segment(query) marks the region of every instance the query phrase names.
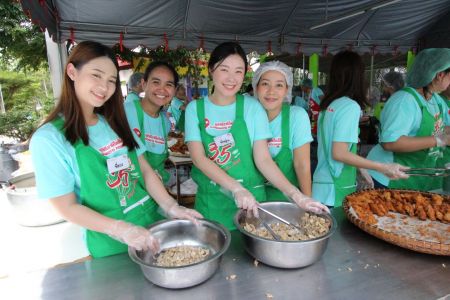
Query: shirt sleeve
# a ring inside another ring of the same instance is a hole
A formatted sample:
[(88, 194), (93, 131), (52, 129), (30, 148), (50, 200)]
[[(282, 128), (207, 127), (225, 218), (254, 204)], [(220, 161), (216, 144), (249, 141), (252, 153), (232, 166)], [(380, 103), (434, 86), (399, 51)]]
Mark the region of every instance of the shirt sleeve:
[(201, 141), (201, 136), (199, 126), (199, 121), (197, 116), (196, 101), (196, 100), (189, 103), (186, 108), (185, 117), (185, 142), (196, 141), (202, 142)]
[[(265, 140), (271, 138), (272, 136), (266, 111), (264, 109), (262, 105), (256, 100), (252, 100), (253, 104), (251, 102), (252, 108), (250, 111), (254, 112), (247, 115), (250, 120), (246, 120), (247, 126), (249, 126), (251, 121), (253, 124), (253, 132), (249, 132), (250, 136), (254, 137), (250, 139), (254, 141), (261, 140)], [(246, 103), (250, 103), (249, 102), (246, 98)]]
[(359, 121), (361, 113), (360, 107), (355, 101), (351, 100), (352, 101), (347, 103), (336, 110), (335, 123), (335, 130), (333, 136), (333, 142), (358, 143), (358, 135)]
[(309, 143), (313, 140), (311, 133), (310, 119), (309, 119), (308, 115), (304, 109), (299, 107), (291, 107), (290, 117), (290, 121), (291, 149), (293, 150), (304, 145), (304, 144)]
[(415, 113), (419, 108), (415, 100), (407, 92), (399, 91), (391, 96), (385, 105), (381, 113), (381, 131), (380, 142), (395, 142), (402, 136), (408, 136), (414, 128), (416, 122), (415, 119)]
[[(30, 151), (32, 156), (32, 160), (35, 171), (38, 196), (43, 199), (58, 197), (75, 191), (75, 177), (69, 163), (70, 155), (66, 152), (70, 149), (65, 144), (65, 138), (58, 132), (54, 132), (45, 127), (41, 127), (33, 136), (30, 143)], [(53, 126), (49, 124), (48, 126)]]

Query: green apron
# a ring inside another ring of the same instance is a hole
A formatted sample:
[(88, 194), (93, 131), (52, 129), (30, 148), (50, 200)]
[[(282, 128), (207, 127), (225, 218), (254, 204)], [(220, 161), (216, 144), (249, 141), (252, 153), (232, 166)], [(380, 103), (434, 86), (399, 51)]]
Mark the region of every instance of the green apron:
[[(281, 127), (282, 143), (281, 148), (278, 154), (273, 158), (275, 162), (290, 183), (297, 187), (298, 187), (298, 183), (297, 178), (295, 171), (293, 159), (293, 153), (289, 147), (290, 143), (290, 130), (289, 126), (290, 122), (290, 108), (288, 104), (283, 104), (281, 112)], [(270, 182), (266, 182), (266, 188), (267, 200), (272, 201), (288, 201), (288, 198), (279, 190), (273, 186)]]
[[(446, 147), (445, 147), (442, 158), (438, 160), (437, 166), (441, 168), (445, 168), (445, 164), (450, 163), (450, 147), (448, 146)], [(445, 101), (448, 107), (449, 111), (450, 111), (450, 99), (447, 99), (445, 96), (441, 95), (441, 96)], [(449, 113), (448, 111), (447, 113)]]
[[(433, 168), (437, 166), (438, 159), (442, 157), (443, 148), (433, 147), (432, 148), (411, 152), (400, 153), (398, 152), (394, 152), (394, 162), (412, 168)], [(411, 189), (425, 191), (442, 188), (442, 177), (434, 177), (410, 176), (408, 179), (392, 180), (389, 183), (388, 187), (395, 189)], [(416, 133), (416, 137), (432, 136), (435, 131), (435, 127), (441, 122), (442, 123), (443, 110), (440, 104), (439, 106), (440, 112), (440, 117), (437, 119), (433, 116), (421, 102), (416, 93), (410, 88), (404, 88), (402, 90), (411, 94), (419, 106), (422, 112), (422, 120), (418, 132)]]
[[(91, 147), (84, 145), (82, 141), (78, 140), (74, 145), (81, 180), (80, 195), (81, 204), (92, 209), (97, 212), (112, 219), (123, 220), (130, 223), (145, 227), (163, 218), (157, 212), (158, 205), (151, 199), (146, 190), (144, 182), (135, 151), (128, 152), (129, 159), (131, 160), (131, 164), (129, 168), (110, 174), (107, 167), (107, 158)], [(128, 246), (104, 234), (96, 231), (86, 230), (86, 236), (87, 248), (91, 255), (96, 258), (127, 252)], [(53, 121), (52, 124), (63, 133), (63, 120), (59, 118)]]
[(178, 119), (177, 127), (180, 131), (184, 132), (185, 130), (185, 110), (182, 110), (180, 116), (179, 121)]
[[(321, 141), (324, 147), (322, 147), (324, 156), (328, 165), (329, 171), (332, 178), (335, 191), (335, 196), (334, 207), (338, 207), (342, 206), (342, 202), (346, 196), (356, 191), (356, 167), (346, 164), (345, 163), (341, 173), (338, 177), (334, 176), (334, 171), (328, 158), (328, 153), (332, 153), (332, 144), (328, 148), (325, 142), (324, 130), (324, 126), (323, 122), (326, 111), (323, 111), (319, 117), (319, 129), (321, 133)], [(350, 152), (356, 155), (357, 145), (358, 144), (352, 143), (350, 147)], [(314, 182), (320, 184), (331, 184), (331, 182)]]
[[(214, 138), (206, 132), (205, 123), (205, 116), (204, 99), (200, 99), (196, 101), (196, 105), (202, 142), (205, 150), (205, 154), (223, 170), (230, 176), (237, 180), (247, 189), (251, 192), (257, 201), (261, 202), (266, 200), (266, 195), (264, 185), (264, 178), (257, 169), (253, 160), (253, 152), (251, 143), (244, 117), (244, 97), (241, 95), (237, 95), (236, 106), (236, 116), (232, 126), (229, 132), (232, 136), (234, 140), (234, 145), (229, 144), (227, 145), (219, 146), (215, 143)], [(198, 186), (195, 202), (195, 209), (201, 213), (205, 218), (217, 221), (225, 226), (229, 229), (235, 229), (233, 219), (238, 209), (232, 196), (226, 192), (217, 184), (213, 182), (198, 169), (194, 166), (192, 169), (192, 177)]]
[[(169, 156), (167, 144), (167, 137), (164, 119), (161, 113), (159, 115), (162, 124), (163, 132), (165, 143), (165, 150), (162, 154), (158, 154), (147, 151), (144, 152), (144, 156), (153, 169), (158, 172), (158, 173), (162, 178), (163, 183), (166, 185), (170, 178), (170, 174), (165, 170), (165, 162)], [(141, 133), (140, 138), (145, 147), (145, 137), (144, 116), (144, 112), (141, 104), (139, 100), (134, 102), (138, 119), (140, 129)]]

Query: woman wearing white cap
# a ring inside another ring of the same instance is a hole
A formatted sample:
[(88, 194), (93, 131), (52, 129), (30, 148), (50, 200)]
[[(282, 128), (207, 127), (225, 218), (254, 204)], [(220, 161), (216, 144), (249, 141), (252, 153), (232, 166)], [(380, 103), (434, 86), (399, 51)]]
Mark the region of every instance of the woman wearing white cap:
[[(448, 114), (444, 113), (445, 104), (442, 98), (437, 94), (447, 89), (450, 83), (450, 48), (432, 48), (421, 51), (418, 55), (410, 71), (407, 75), (407, 87), (393, 94), (386, 104), (381, 115), (381, 129), (380, 144), (373, 148), (367, 158), (386, 163), (395, 162), (413, 168), (431, 168), (435, 167), (444, 150), (450, 143), (450, 136), (445, 134), (445, 124), (450, 124)], [(440, 188), (439, 182), (428, 177), (414, 176), (404, 180), (392, 181), (379, 172), (369, 171), (370, 175), (375, 179), (375, 186), (382, 187), (412, 189), (416, 189), (425, 191)]]
[[(312, 140), (309, 116), (303, 108), (289, 105), (292, 98), (293, 75), (289, 67), (284, 63), (277, 61), (272, 61), (263, 64), (257, 69), (253, 77), (252, 83), (255, 96), (260, 102), (266, 110), (272, 135), (272, 138), (268, 141), (269, 151), (272, 157), (280, 169), (289, 181), (306, 195), (311, 196), (310, 150), (310, 143)], [(271, 184), (267, 182), (266, 187), (267, 200), (287, 200), (285, 195)]]

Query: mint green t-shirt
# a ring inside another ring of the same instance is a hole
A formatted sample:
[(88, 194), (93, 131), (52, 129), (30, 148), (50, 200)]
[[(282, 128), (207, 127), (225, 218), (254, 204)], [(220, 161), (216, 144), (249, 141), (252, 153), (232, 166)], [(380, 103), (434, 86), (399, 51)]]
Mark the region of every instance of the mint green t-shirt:
[[(292, 152), (297, 148), (302, 146), (307, 143), (310, 143), (313, 139), (311, 133), (310, 121), (308, 115), (304, 109), (299, 107), (291, 106), (290, 109), (289, 130), (290, 128), (290, 142), (289, 147)], [(278, 116), (269, 123), (270, 129), (272, 134), (272, 138), (268, 140), (269, 151), (272, 157), (274, 157), (278, 154), (281, 149), (282, 143), (282, 134), (281, 130), (282, 126), (282, 116), (281, 111)]]
[[(406, 136), (415, 137), (419, 129), (422, 119), (422, 112), (419, 106), (413, 96), (407, 92), (400, 90), (393, 94), (386, 103), (381, 113), (381, 129), (380, 142), (395, 142), (402, 136)], [(414, 91), (419, 97), (420, 101), (435, 118), (439, 118), (439, 102), (445, 112), (446, 105), (443, 99), (435, 93), (430, 100), (426, 101), (415, 89)], [(393, 152), (384, 150), (381, 144), (377, 144), (369, 153), (366, 158), (383, 163), (392, 163), (394, 160)], [(389, 178), (378, 172), (369, 169), (369, 174), (376, 180), (385, 186), (389, 186)], [(444, 114), (444, 124), (450, 124), (449, 114)]]
[[(323, 127), (324, 137), (327, 147), (325, 150), (322, 141), (322, 132), (319, 122), (318, 135), (318, 148), (317, 152), (318, 158), (318, 164), (314, 173), (313, 178), (312, 194), (313, 198), (318, 200), (325, 205), (333, 206), (335, 199), (335, 190), (333, 181), (325, 155), (327, 156), (335, 177), (339, 177), (345, 164), (332, 158), (332, 142), (342, 142), (349, 143), (349, 150), (351, 146), (350, 143), (358, 143), (358, 133), (359, 121), (361, 114), (361, 108), (357, 102), (347, 97), (342, 97), (333, 101), (328, 107), (323, 122)], [(323, 110), (320, 114), (324, 114)]]
[[(51, 123), (47, 123), (41, 127), (33, 134), (30, 144), (30, 150), (36, 178), (37, 190), (39, 198), (46, 199), (61, 196), (69, 193), (74, 192), (79, 200), (81, 181), (74, 147), (68, 142), (63, 134)], [(123, 146), (122, 141), (112, 129), (102, 116), (98, 115), (99, 119), (96, 125), (88, 126), (89, 145), (108, 158), (119, 156), (128, 152), (127, 148)], [(134, 135), (136, 140), (140, 146), (137, 150), (137, 156), (142, 155), (145, 151), (144, 147), (138, 138)]]
[[(165, 113), (161, 111), (158, 117), (154, 118), (143, 112), (144, 121), (143, 119), (145, 134), (145, 147), (146, 151), (157, 154), (161, 154), (165, 152), (165, 145), (171, 125)], [(140, 138), (142, 133), (139, 124), (136, 110), (134, 102), (125, 103), (124, 107), (130, 128), (134, 131), (136, 135)], [(162, 125), (162, 119), (165, 125), (165, 135)]]
[[(244, 118), (252, 145), (253, 145), (254, 141), (272, 138), (271, 135), (267, 115), (262, 105), (253, 97), (244, 96)], [(229, 132), (235, 119), (236, 106), (236, 102), (225, 106), (220, 106), (211, 102), (207, 96), (204, 99), (205, 106), (206, 130), (207, 133), (213, 136), (217, 136), (225, 134)], [(201, 141), (201, 138), (197, 113), (196, 102), (192, 101), (186, 108), (186, 116), (185, 139), (186, 142), (195, 141)]]

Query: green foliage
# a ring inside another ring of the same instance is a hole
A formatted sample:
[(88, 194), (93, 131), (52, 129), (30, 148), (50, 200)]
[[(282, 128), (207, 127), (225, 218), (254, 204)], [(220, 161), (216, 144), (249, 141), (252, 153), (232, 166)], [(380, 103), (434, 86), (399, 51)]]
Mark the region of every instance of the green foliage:
[(48, 72), (40, 70), (39, 71), (26, 73), (20, 72), (4, 71), (0, 72), (0, 84), (2, 89), (5, 106), (6, 114), (0, 115), (0, 134), (18, 139), (21, 141), (27, 140), (45, 115), (52, 109), (54, 105)]
[(39, 27), (31, 23), (27, 16), (23, 12), (19, 2), (8, 0), (0, 0), (0, 63), (2, 69), (31, 70), (36, 70), (47, 66), (47, 60), (44, 35), (41, 31)]

